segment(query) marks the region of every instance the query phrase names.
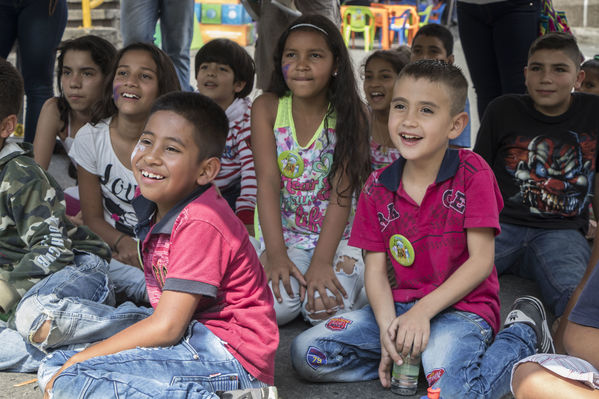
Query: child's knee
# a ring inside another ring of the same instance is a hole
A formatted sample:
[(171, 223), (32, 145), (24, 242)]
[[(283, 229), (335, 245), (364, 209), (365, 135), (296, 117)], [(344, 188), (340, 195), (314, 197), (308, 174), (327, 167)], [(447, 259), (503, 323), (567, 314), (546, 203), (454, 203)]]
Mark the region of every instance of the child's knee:
[(533, 393), (537, 392), (539, 386), (542, 386), (548, 382), (543, 380), (546, 372), (544, 368), (536, 363), (526, 362), (516, 366), (513, 372), (512, 381), (512, 389), (515, 395), (520, 398), (529, 398), (536, 397)]

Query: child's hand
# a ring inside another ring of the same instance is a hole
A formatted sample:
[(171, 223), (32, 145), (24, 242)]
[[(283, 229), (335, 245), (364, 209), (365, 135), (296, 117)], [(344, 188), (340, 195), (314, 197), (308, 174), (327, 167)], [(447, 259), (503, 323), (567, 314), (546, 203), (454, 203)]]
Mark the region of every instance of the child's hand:
[(128, 265), (136, 266), (141, 268), (138, 258), (137, 246), (137, 242), (131, 237), (127, 236), (120, 240), (116, 248), (117, 252), (113, 254), (113, 258), (119, 261)]
[(79, 362), (75, 359), (74, 359), (76, 355), (67, 360), (61, 368), (54, 375), (49, 381), (46, 386), (44, 392), (44, 399), (49, 399), (51, 390), (52, 390), (53, 384), (55, 380), (64, 370)]
[(290, 282), (290, 275), (296, 278), (302, 288), (306, 286), (306, 280), (298, 268), (289, 258), (286, 253), (278, 257), (269, 258), (265, 252), (261, 255), (260, 259), (264, 267), (268, 279), (272, 281), (272, 287), (273, 293), (277, 301), (281, 304), (282, 300), (280, 292), (280, 281), (282, 280), (285, 290), (291, 299), (294, 295)]
[(81, 226), (84, 224), (83, 220), (82, 213), (80, 210), (76, 215), (72, 216), (66, 215), (66, 216), (73, 224), (77, 226)]
[[(305, 275), (307, 287), (301, 289), (300, 297), (303, 302), (307, 289), (307, 296), (308, 302), (305, 309), (311, 312), (316, 312), (314, 295), (317, 290), (325, 308), (328, 313), (334, 313), (336, 307), (340, 308), (344, 308), (343, 298), (347, 298), (347, 293), (335, 275), (332, 265), (327, 263), (318, 263), (313, 259), (311, 264)], [(334, 298), (328, 296), (327, 289), (336, 297)]]
[(400, 316), (394, 319), (387, 329), (387, 334), (383, 334), (383, 345), (390, 355), (394, 362), (401, 364), (401, 359), (400, 355), (405, 356), (411, 353), (414, 355), (420, 354), (426, 348), (430, 334), (430, 319), (425, 315), (414, 308)]
[[(381, 358), (378, 371), (380, 382), (383, 387), (388, 388), (391, 386), (391, 378), (390, 376), (393, 365), (393, 361), (390, 356), (388, 351), (385, 349), (384, 345), (381, 345)], [(381, 343), (383, 342), (383, 338), (381, 335)]]

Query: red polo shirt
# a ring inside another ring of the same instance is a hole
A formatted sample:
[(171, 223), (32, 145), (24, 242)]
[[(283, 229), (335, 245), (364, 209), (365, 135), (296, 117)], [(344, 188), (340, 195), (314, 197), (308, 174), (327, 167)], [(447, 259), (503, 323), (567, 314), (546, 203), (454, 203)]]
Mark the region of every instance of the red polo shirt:
[[(466, 234), (467, 228), (488, 227), (496, 229), (496, 235), (500, 232), (499, 213), (503, 206), (502, 198), (493, 173), (485, 161), (478, 155), (468, 150), (457, 150), (447, 149), (435, 182), (428, 187), (420, 206), (404, 191), (401, 178), (405, 160), (401, 158), (385, 168), (371, 174), (360, 196), (349, 244), (372, 252), (387, 252), (394, 266), (398, 286), (392, 290), (394, 301), (404, 303), (420, 299), (445, 282), (469, 257)], [(494, 330), (498, 332), (500, 315), (499, 286), (496, 271), (494, 267), (488, 278), (453, 306), (456, 309), (474, 313), (484, 318)], [(405, 237), (398, 241), (397, 234)]]

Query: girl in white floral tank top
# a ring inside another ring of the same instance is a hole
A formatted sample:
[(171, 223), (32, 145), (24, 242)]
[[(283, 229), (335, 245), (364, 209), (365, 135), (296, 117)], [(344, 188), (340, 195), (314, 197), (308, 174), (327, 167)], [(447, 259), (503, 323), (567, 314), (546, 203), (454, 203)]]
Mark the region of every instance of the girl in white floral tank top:
[(285, 324), (301, 314), (314, 325), (333, 315), (356, 309), (363, 284), (364, 265), (360, 250), (347, 244), (351, 228), (352, 205), (370, 171), (367, 129), (365, 112), (356, 90), (356, 84), (347, 49), (335, 25), (324, 17), (311, 15), (298, 18), (280, 37), (275, 57), (277, 65), (269, 91), (256, 99), (252, 111), (252, 146), (254, 153), (257, 182), (258, 233), (261, 237), (260, 254), (273, 290), (278, 324)]

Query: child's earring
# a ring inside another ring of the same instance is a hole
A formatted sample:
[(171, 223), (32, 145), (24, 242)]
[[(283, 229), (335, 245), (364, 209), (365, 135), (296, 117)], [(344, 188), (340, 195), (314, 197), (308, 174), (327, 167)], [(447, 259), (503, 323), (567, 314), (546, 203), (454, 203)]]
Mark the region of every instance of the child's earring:
[(333, 77), (337, 77), (338, 72), (336, 71), (334, 71), (332, 75)]

